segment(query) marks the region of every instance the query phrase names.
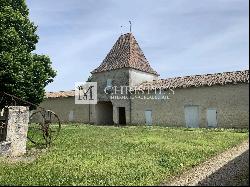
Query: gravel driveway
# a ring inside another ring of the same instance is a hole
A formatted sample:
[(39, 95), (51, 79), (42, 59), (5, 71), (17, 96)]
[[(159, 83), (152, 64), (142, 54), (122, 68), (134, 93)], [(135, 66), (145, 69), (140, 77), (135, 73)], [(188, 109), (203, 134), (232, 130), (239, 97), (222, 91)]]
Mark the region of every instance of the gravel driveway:
[(184, 173), (179, 176), (173, 178), (170, 182), (164, 184), (162, 185), (173, 186), (214, 186), (237, 185), (248, 185), (249, 161), (249, 139), (239, 145), (228, 150), (210, 159), (202, 164), (184, 172)]

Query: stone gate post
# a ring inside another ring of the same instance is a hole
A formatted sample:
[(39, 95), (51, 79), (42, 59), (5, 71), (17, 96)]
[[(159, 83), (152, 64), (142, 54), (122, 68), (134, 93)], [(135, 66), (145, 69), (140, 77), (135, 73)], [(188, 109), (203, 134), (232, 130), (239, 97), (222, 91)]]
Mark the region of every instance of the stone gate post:
[(26, 153), (26, 149), (27, 135), (28, 130), (29, 114), (29, 107), (19, 106), (9, 106), (7, 109), (8, 114), (7, 125), (7, 132), (6, 141), (11, 143), (9, 153), (12, 156), (18, 156), (22, 155)]

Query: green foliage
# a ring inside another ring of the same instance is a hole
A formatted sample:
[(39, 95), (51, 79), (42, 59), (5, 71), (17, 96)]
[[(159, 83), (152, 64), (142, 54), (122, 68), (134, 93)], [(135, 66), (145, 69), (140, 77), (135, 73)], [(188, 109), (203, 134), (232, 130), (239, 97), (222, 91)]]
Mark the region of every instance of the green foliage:
[(29, 12), (24, 0), (0, 0), (0, 87), (2, 91), (18, 96), (25, 100), (38, 104), (43, 100), (45, 91), (44, 89), (47, 84), (53, 81), (53, 78), (57, 75), (51, 66), (51, 62), (49, 57), (44, 55), (39, 55), (32, 53), (38, 41), (38, 37), (35, 32), (37, 28), (29, 19)]
[[(0, 185), (99, 185), (159, 185), (168, 178), (179, 173), (184, 170), (200, 163), (212, 156), (247, 139), (249, 133), (238, 133), (231, 130), (217, 131), (202, 129), (197, 129), (190, 131), (183, 129), (154, 127), (150, 128), (146, 127), (127, 127), (123, 128), (90, 126), (84, 125), (74, 125), (70, 126), (63, 126), (60, 136), (46, 154), (42, 154), (37, 160), (31, 163), (24, 163), (8, 164), (4, 160), (0, 161), (0, 180)], [(33, 147), (30, 143), (29, 148)]]

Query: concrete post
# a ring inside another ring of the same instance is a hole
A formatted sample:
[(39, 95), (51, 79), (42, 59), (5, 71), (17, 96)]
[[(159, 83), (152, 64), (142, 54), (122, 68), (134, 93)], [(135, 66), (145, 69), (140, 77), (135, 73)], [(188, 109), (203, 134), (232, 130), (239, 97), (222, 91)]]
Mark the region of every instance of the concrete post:
[(12, 156), (20, 156), (26, 153), (27, 131), (28, 132), (29, 112), (29, 107), (19, 106), (9, 106), (8, 109), (7, 131), (7, 133), (6, 141), (11, 143), (10, 150), (9, 154)]

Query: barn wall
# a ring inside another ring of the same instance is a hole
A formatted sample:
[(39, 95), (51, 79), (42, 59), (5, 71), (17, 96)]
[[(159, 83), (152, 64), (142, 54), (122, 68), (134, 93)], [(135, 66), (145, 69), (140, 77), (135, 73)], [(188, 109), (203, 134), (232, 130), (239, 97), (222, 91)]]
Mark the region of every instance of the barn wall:
[[(75, 104), (75, 98), (73, 97), (63, 97), (59, 98), (49, 98), (42, 102), (40, 106), (53, 111), (57, 114), (62, 122), (81, 122), (86, 123), (93, 122), (93, 106), (90, 105), (90, 116), (91, 114), (90, 120), (92, 121), (89, 121), (89, 105), (78, 104)], [(70, 118), (70, 112), (73, 111), (73, 121), (69, 119), (72, 118), (72, 115)]]
[[(118, 123), (117, 107), (126, 107), (126, 120), (128, 125), (130, 122), (130, 116), (132, 124), (143, 125), (145, 124), (145, 116), (144, 111), (148, 109), (152, 109), (152, 119), (154, 125), (185, 127), (184, 105), (199, 105), (199, 127), (207, 127), (206, 113), (208, 108), (215, 108), (218, 113), (218, 127), (225, 128), (249, 127), (249, 84), (238, 84), (236, 85), (230, 85), (194, 88), (176, 89), (174, 95), (169, 95), (170, 99), (168, 100), (150, 100), (137, 99), (135, 98), (131, 100), (131, 117), (130, 114), (130, 100), (111, 100), (113, 105), (113, 117), (114, 123)], [(95, 105), (90, 105), (90, 112), (89, 109), (89, 105), (78, 105), (74, 104), (74, 97), (70, 97), (66, 98), (48, 98), (40, 105), (47, 109), (49, 109), (57, 113), (62, 121), (63, 122), (69, 122), (69, 117), (70, 111), (73, 111), (73, 122), (90, 123), (96, 122), (95, 115)], [(89, 119), (89, 113), (90, 115), (90, 122)], [(139, 95), (142, 97), (145, 95)]]
[(192, 88), (178, 89), (174, 90), (175, 94), (171, 96), (169, 100), (150, 100), (132, 99), (132, 122), (135, 124), (145, 124), (145, 117), (144, 110), (148, 109), (152, 109), (152, 116), (153, 124), (157, 124), (167, 126), (174, 126), (185, 127), (185, 123), (184, 108), (185, 105), (199, 105), (199, 127), (207, 127), (207, 123), (206, 114), (208, 108), (216, 108), (218, 113), (218, 127), (225, 128), (249, 127), (249, 84), (238, 84), (236, 85), (230, 85), (218, 86), (206, 87)]

